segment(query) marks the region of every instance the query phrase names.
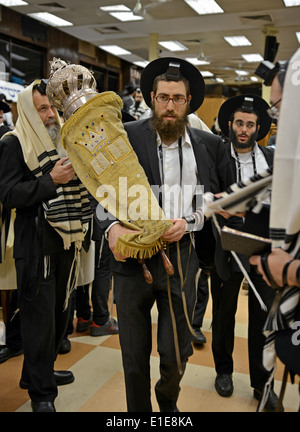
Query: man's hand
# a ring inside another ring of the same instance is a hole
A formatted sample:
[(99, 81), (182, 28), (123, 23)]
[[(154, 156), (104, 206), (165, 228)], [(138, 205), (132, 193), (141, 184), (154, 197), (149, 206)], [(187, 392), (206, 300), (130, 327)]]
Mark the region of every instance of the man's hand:
[(174, 225), (162, 235), (162, 239), (169, 242), (175, 242), (180, 240), (185, 233), (187, 229), (187, 223), (185, 219), (171, 219), (170, 220)]
[(50, 173), (50, 174), (55, 185), (68, 183), (74, 177), (75, 173), (71, 163), (66, 161), (68, 161), (68, 157), (63, 157), (56, 163), (53, 169)]
[(121, 223), (116, 223), (109, 229), (108, 234), (108, 238), (109, 246), (114, 256), (117, 261), (122, 261), (126, 260), (127, 256), (125, 256), (120, 253), (115, 253), (114, 251), (119, 237), (124, 234), (131, 233), (137, 233), (140, 231), (136, 231), (129, 229), (128, 229), (120, 224)]

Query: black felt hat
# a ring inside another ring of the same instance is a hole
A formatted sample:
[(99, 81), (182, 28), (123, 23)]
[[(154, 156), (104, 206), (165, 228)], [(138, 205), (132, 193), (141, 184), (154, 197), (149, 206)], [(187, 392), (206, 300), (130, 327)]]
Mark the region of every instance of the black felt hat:
[(269, 131), (271, 126), (272, 120), (267, 111), (270, 107), (264, 99), (256, 95), (248, 94), (246, 95), (240, 95), (232, 97), (225, 101), (220, 108), (218, 116), (218, 120), (220, 128), (223, 134), (227, 137), (229, 137), (229, 127), (228, 123), (232, 114), (240, 108), (249, 108), (254, 110), (258, 112), (260, 117), (260, 128), (258, 134), (257, 141), (259, 141), (265, 137)]
[(156, 77), (162, 74), (167, 73), (170, 80), (178, 81), (182, 75), (184, 77), (189, 81), (190, 87), (190, 91), (192, 98), (190, 104), (190, 111), (195, 112), (202, 105), (205, 94), (205, 85), (204, 80), (199, 70), (195, 66), (183, 59), (171, 57), (162, 57), (151, 62), (146, 66), (141, 75), (140, 86), (145, 101), (148, 106), (151, 106), (151, 93), (153, 89), (153, 83)]
[(0, 100), (0, 110), (3, 110), (4, 113), (6, 113), (10, 111), (11, 111), (11, 110), (8, 104), (6, 103), (2, 100)]

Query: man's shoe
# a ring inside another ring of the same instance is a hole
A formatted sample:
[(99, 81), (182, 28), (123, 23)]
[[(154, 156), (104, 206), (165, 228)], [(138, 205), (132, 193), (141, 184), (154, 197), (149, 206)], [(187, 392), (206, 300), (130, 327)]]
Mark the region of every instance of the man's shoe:
[(195, 328), (193, 328), (194, 332), (195, 332), (196, 336), (192, 335), (192, 342), (196, 344), (202, 345), (202, 344), (206, 343), (206, 338), (202, 332), (200, 328), (199, 329)]
[(56, 410), (53, 402), (31, 402), (32, 410), (34, 412), (56, 412)]
[[(71, 383), (74, 382), (75, 378), (72, 372), (70, 371), (54, 371), (54, 376), (56, 381), (56, 385), (59, 386), (66, 385)], [(29, 389), (30, 384), (21, 378), (19, 384), (22, 389)]]
[(232, 375), (230, 374), (217, 374), (217, 376), (215, 382), (215, 387), (218, 394), (223, 397), (229, 397), (232, 395), (234, 387), (233, 388)]
[(5, 345), (1, 346), (0, 347), (0, 363), (3, 363), (9, 359), (13, 357), (19, 356), (19, 355), (23, 354), (23, 350), (22, 349), (17, 351), (15, 351), (9, 348)]
[(60, 354), (65, 354), (70, 352), (71, 350), (71, 344), (70, 340), (66, 337), (64, 337), (58, 352)]
[(83, 332), (87, 331), (90, 327), (92, 321), (92, 317), (89, 318), (91, 319), (85, 320), (84, 318), (80, 317), (77, 319), (77, 323), (76, 330), (78, 332)]
[[(271, 389), (269, 393), (269, 395), (267, 401), (265, 405), (264, 410), (268, 412), (275, 412), (278, 404), (279, 400), (273, 389)], [(260, 401), (263, 393), (261, 390), (255, 389), (254, 390), (253, 395), (255, 396), (253, 397), (259, 401)], [(284, 411), (284, 407), (282, 406), (281, 405), (280, 412), (282, 412)]]
[(93, 336), (103, 336), (117, 334), (119, 333), (118, 325), (116, 321), (116, 320), (111, 317), (110, 317), (106, 323), (101, 326), (97, 325), (93, 320), (90, 329), (90, 335)]

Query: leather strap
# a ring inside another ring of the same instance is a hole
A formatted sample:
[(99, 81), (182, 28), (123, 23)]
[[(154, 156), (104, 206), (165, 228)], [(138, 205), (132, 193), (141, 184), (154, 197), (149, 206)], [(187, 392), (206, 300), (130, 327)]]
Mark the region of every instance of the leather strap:
[(268, 259), (269, 253), (261, 255), (261, 264), (266, 277), (268, 280), (272, 288), (276, 290), (282, 289), (282, 287), (278, 286), (274, 280), (270, 272), (268, 264)]
[(282, 275), (283, 287), (284, 287), (288, 286), (287, 277), (288, 268), (290, 264), (295, 260), (293, 259), (289, 261), (285, 264), (285, 265), (283, 269)]

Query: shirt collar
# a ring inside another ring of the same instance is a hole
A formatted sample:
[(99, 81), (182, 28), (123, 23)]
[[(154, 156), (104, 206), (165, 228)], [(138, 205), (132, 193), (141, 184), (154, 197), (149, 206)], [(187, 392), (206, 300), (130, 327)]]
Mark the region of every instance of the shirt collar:
[[(237, 159), (234, 148), (232, 142), (231, 145), (231, 155), (234, 159), (238, 160)], [(257, 157), (259, 154), (258, 149), (258, 145), (256, 142), (253, 147), (255, 156)], [(249, 153), (244, 153), (250, 155), (251, 153), (251, 151), (247, 152)]]
[[(191, 140), (186, 127), (184, 133), (182, 137), (182, 145), (187, 145), (192, 146)], [(157, 147), (158, 147), (162, 144), (164, 145), (158, 133), (157, 134)], [(176, 148), (178, 145), (178, 140), (167, 147)]]

